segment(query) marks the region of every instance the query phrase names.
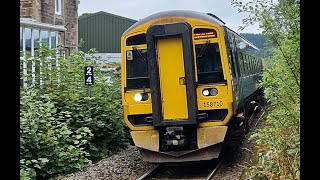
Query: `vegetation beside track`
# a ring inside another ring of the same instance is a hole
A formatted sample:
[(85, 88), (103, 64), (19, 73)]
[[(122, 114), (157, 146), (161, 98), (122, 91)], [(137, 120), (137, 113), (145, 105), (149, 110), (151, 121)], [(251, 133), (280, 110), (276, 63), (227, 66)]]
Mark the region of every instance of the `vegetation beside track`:
[(232, 0), (232, 4), (238, 8), (239, 12), (246, 12), (250, 16), (243, 20), (244, 28), (258, 22), (263, 31), (263, 33), (267, 38), (268, 43), (273, 47), (271, 50), (272, 55), (264, 60), (264, 69), (262, 86), (265, 90), (265, 95), (270, 105), (265, 126), (252, 135), (251, 138), (255, 140), (257, 144), (256, 149), (256, 161), (249, 168), (246, 172), (246, 179), (300, 179), (300, 0), (280, 0), (276, 1), (268, 0), (251, 0), (245, 4), (240, 0)]
[[(90, 165), (93, 161), (109, 155), (118, 150), (127, 146), (129, 139), (129, 135), (128, 131), (124, 126), (122, 114), (120, 83), (120, 64), (113, 64), (117, 67), (103, 73), (100, 66), (96, 64), (92, 55), (93, 51), (86, 53), (80, 51), (66, 58), (56, 57), (56, 49), (49, 49), (44, 45), (35, 51), (35, 56), (26, 58), (26, 64), (31, 64), (30, 61), (34, 61), (36, 66), (36, 70), (35, 74), (36, 80), (34, 85), (31, 85), (32, 77), (29, 68), (27, 78), (29, 87), (20, 89), (20, 175), (22, 180), (29, 179), (47, 179), (58, 175), (72, 173)], [(84, 67), (89, 65), (94, 66), (95, 83), (92, 87), (90, 93), (88, 88), (84, 83)], [(55, 66), (57, 58), (59, 62), (59, 67)], [(40, 86), (40, 76), (42, 79), (43, 84)], [(42, 63), (40, 75), (39, 71), (40, 67), (40, 62)], [(21, 66), (23, 67), (23, 60), (21, 60)], [(22, 73), (21, 78), (25, 77)]]

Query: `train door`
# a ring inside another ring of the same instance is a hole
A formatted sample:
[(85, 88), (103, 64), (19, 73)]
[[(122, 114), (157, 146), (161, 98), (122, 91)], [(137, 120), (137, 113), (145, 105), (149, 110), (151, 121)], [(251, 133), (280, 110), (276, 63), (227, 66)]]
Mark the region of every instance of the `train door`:
[(240, 70), (239, 59), (237, 50), (235, 42), (235, 37), (230, 32), (229, 40), (230, 46), (229, 53), (230, 57), (229, 57), (232, 69), (232, 81), (234, 96), (235, 99), (234, 109), (236, 109), (235, 107), (237, 107), (239, 102), (239, 85), (241, 80), (240, 75)]
[(173, 38), (159, 38), (157, 41), (157, 57), (159, 66), (160, 86), (161, 92), (162, 110), (163, 120), (188, 119), (187, 97), (185, 81), (185, 76), (184, 63), (183, 52), (182, 37), (175, 37)]
[(170, 24), (159, 24), (150, 26), (146, 33), (147, 39), (148, 63), (152, 104), (152, 110), (153, 126), (166, 126), (175, 125), (196, 124), (198, 111), (196, 102), (197, 102), (195, 82), (195, 68), (194, 59), (191, 36), (191, 26), (186, 23), (174, 23)]

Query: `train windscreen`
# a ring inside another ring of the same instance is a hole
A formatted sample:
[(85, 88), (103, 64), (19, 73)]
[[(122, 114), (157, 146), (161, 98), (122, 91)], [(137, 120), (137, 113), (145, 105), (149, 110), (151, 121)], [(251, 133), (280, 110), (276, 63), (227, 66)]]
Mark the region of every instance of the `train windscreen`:
[(202, 44), (198, 44), (195, 46), (196, 54), (197, 73), (198, 79), (198, 84), (220, 83), (224, 82), (223, 72), (220, 54), (218, 43), (209, 43), (209, 41), (205, 42), (207, 43)]
[(147, 50), (145, 49), (137, 49), (133, 48), (133, 50), (128, 50), (126, 54), (127, 55), (126, 60), (126, 64), (127, 80), (126, 78), (127, 83), (126, 85), (127, 89), (137, 89), (148, 88), (150, 87), (149, 78), (148, 68), (147, 57)]

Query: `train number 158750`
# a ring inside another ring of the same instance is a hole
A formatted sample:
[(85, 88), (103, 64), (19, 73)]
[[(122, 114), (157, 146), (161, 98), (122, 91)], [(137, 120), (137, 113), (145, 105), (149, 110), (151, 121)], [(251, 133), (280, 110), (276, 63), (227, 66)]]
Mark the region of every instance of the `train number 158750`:
[(222, 101), (218, 101), (216, 102), (204, 102), (204, 107), (219, 107), (223, 105), (223, 102)]

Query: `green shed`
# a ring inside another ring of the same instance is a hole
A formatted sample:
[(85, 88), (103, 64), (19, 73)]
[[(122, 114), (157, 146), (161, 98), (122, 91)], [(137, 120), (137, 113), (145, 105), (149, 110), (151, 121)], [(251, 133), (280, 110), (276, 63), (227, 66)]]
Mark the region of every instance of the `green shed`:
[(94, 47), (99, 53), (120, 53), (120, 39), (122, 34), (132, 25), (138, 21), (131, 19), (112, 14), (105, 12), (101, 11), (96, 13), (83, 15), (80, 16), (78, 22), (78, 40), (82, 39), (84, 42), (79, 49), (85, 52)]

